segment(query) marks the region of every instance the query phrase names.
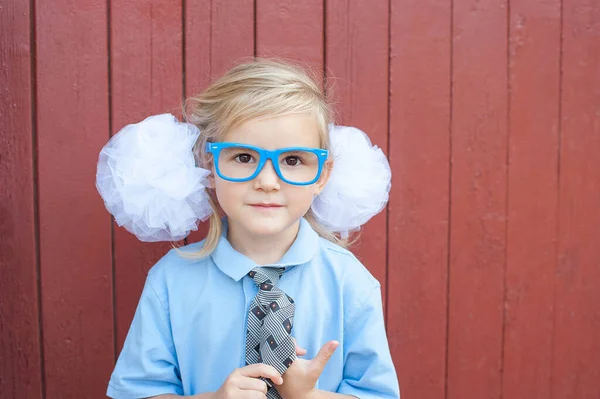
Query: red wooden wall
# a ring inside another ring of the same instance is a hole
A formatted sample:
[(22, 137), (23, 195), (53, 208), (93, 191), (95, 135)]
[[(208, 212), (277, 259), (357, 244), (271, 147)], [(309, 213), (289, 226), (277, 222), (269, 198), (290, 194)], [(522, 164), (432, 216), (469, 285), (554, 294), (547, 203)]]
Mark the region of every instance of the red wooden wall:
[(7, 0), (0, 7), (0, 398), (101, 398), (123, 341), (148, 269), (168, 248), (168, 244), (142, 244), (112, 223), (94, 186), (97, 154), (113, 132), (152, 113), (177, 111), (182, 98), (202, 89), (240, 58), (251, 56), (284, 56), (324, 70), (334, 80), (340, 122), (363, 128), (389, 155), (393, 171), (393, 186), (389, 208), (368, 224), (356, 252), (384, 286), (388, 333), (404, 399), (575, 399), (600, 398), (600, 113), (600, 0), (303, 0), (251, 0), (27, 1)]

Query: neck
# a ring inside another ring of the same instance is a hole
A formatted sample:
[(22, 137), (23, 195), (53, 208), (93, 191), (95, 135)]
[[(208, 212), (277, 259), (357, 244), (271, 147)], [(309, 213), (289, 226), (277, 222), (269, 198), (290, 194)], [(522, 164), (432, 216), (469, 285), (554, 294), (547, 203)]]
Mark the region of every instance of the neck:
[(300, 221), (298, 221), (282, 232), (276, 235), (264, 236), (256, 236), (245, 230), (240, 225), (232, 224), (228, 224), (227, 239), (233, 248), (253, 261), (258, 265), (267, 265), (277, 263), (289, 249), (292, 245), (298, 233)]

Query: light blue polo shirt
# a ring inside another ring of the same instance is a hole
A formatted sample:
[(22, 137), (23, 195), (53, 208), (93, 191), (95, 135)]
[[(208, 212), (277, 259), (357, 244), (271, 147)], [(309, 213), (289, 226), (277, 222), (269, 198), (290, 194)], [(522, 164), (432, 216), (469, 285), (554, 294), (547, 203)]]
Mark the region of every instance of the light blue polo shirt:
[[(216, 249), (211, 256), (201, 260), (186, 260), (172, 250), (150, 270), (132, 323), (108, 386), (107, 395), (113, 398), (141, 398), (164, 394), (190, 395), (217, 391), (232, 370), (245, 366), (245, 327), (248, 309), (258, 289), (247, 273), (257, 266), (253, 261), (233, 249), (227, 240), (226, 226)], [(303, 218), (296, 240), (276, 266), (287, 268), (277, 285), (295, 300), (296, 310), (292, 334), (300, 346), (307, 349), (306, 359), (312, 359), (327, 341), (336, 340), (341, 343), (325, 368), (318, 382), (317, 389), (357, 396), (362, 399), (375, 398), (399, 398), (399, 387), (384, 328), (380, 284), (350, 252), (321, 238)], [(202, 246), (202, 242), (181, 248), (186, 251), (196, 251)]]

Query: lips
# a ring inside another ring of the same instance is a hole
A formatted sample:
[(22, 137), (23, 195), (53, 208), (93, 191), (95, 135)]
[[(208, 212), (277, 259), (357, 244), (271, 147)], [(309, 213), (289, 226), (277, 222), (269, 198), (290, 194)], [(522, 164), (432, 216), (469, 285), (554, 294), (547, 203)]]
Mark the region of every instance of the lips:
[(277, 208), (282, 207), (282, 205), (270, 203), (259, 203), (255, 204), (249, 204), (254, 207), (267, 208)]

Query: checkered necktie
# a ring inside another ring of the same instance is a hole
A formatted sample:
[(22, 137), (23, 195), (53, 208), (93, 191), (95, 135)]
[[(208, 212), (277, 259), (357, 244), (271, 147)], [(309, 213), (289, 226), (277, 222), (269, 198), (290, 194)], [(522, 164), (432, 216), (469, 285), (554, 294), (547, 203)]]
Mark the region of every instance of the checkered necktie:
[[(259, 290), (249, 307), (246, 342), (246, 364), (263, 363), (272, 366), (282, 375), (296, 358), (295, 344), (291, 336), (295, 308), (294, 301), (284, 292), (276, 286), (285, 268), (278, 268), (256, 267), (248, 274), (258, 286)], [(267, 395), (269, 399), (281, 397), (270, 380), (265, 380), (269, 388)]]

